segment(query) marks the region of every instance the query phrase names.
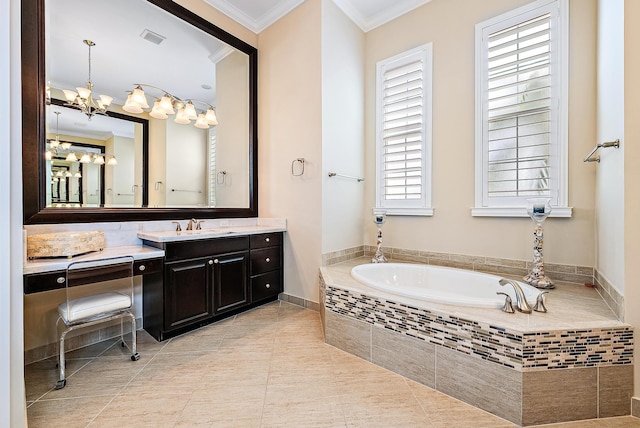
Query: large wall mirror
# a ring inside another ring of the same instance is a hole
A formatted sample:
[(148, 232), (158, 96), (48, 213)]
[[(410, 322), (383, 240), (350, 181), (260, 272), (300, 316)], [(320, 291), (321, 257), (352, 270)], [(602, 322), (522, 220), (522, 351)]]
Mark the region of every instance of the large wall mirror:
[(42, 223), (147, 220), (186, 218), (257, 217), (257, 50), (170, 0), (23, 0), (22, 26), (23, 82), (23, 176), (25, 224)]

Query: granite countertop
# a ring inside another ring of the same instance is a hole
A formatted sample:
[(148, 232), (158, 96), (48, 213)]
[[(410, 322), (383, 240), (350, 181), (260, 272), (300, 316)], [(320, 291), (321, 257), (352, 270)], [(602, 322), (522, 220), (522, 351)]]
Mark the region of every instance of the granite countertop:
[(285, 228), (277, 226), (235, 226), (237, 227), (214, 228), (210, 229), (194, 230), (170, 231), (140, 232), (137, 235), (139, 239), (157, 242), (173, 242), (205, 239), (246, 235), (266, 233), (279, 232), (285, 231)]
[(164, 251), (156, 248), (141, 245), (139, 246), (130, 246), (108, 247), (101, 251), (96, 251), (82, 255), (80, 255), (70, 258), (54, 258), (27, 260), (24, 265), (23, 270), (23, 275), (65, 270), (72, 262), (99, 260), (99, 259), (124, 256), (133, 256), (134, 260), (141, 260), (164, 257)]
[(333, 286), (360, 293), (380, 297), (400, 303), (423, 308), (436, 312), (441, 312), (458, 317), (491, 324), (521, 332), (529, 332), (553, 329), (605, 328), (618, 327), (629, 327), (629, 325), (619, 321), (594, 288), (589, 288), (582, 285), (563, 282), (557, 282), (555, 288), (546, 295), (545, 302), (548, 312), (527, 314), (519, 313), (509, 314), (497, 309), (478, 308), (418, 301), (414, 299), (398, 296), (369, 288), (353, 278), (350, 273), (352, 267), (370, 262), (370, 258), (359, 258), (321, 268), (321, 273), (327, 286)]

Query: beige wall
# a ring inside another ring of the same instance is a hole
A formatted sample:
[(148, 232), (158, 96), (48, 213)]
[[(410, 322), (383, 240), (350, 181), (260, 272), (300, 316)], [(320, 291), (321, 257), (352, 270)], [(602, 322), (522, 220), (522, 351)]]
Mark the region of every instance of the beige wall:
[[(640, 74), (640, 55), (638, 55), (638, 46), (640, 46), (640, 27), (636, 24), (640, 15), (640, 3), (636, 0), (624, 0), (624, 13), (626, 25), (624, 27), (625, 44), (624, 83), (625, 94), (624, 105), (624, 138), (625, 142), (624, 161), (625, 166), (624, 189), (624, 239), (625, 321), (633, 325), (637, 336), (640, 326), (640, 283), (637, 268), (640, 257), (640, 204), (640, 157), (640, 123), (638, 119), (640, 115), (640, 106), (637, 101), (640, 94), (640, 83), (637, 78)], [(634, 396), (640, 396), (640, 353), (636, 347), (634, 358)]]
[(339, 177), (329, 178), (327, 173), (331, 172), (360, 177), (364, 177), (364, 52), (365, 34), (330, 0), (322, 0), (322, 188), (322, 252), (325, 253), (362, 245), (364, 183)]
[(249, 79), (248, 56), (241, 52), (235, 51), (216, 64), (217, 107), (216, 111), (219, 124), (216, 128), (216, 168), (217, 172), (226, 171), (224, 181), (216, 179), (216, 207), (249, 207), (249, 176), (248, 172), (249, 164), (249, 95), (247, 83)]
[[(525, 218), (473, 218), (470, 213), (474, 200), (474, 24), (527, 3), (526, 0), (489, 0), (481, 1), (453, 0), (433, 0), (425, 5), (368, 33), (366, 37), (366, 183), (365, 219), (371, 212), (375, 199), (375, 65), (378, 61), (428, 42), (433, 42), (433, 204), (435, 211), (434, 217), (389, 217), (384, 226), (384, 242), (386, 246), (471, 255), (480, 255), (511, 259), (527, 260), (532, 257), (532, 222)], [(573, 217), (569, 219), (549, 219), (545, 225), (545, 260), (551, 263), (594, 266), (594, 169), (582, 163), (582, 158), (593, 146), (595, 139), (595, 42), (596, 0), (571, 0), (570, 7), (569, 170), (569, 203), (573, 208)], [(375, 243), (375, 225), (365, 221), (365, 243)]]
[[(321, 22), (321, 0), (308, 0), (259, 35), (259, 94), (258, 98), (259, 126), (259, 212), (261, 217), (283, 217), (287, 219), (288, 231), (285, 242), (285, 293), (318, 302), (317, 285), (318, 269), (321, 263), (322, 235), (322, 151)], [(298, 177), (291, 176), (291, 162), (297, 158), (305, 158), (305, 175)]]

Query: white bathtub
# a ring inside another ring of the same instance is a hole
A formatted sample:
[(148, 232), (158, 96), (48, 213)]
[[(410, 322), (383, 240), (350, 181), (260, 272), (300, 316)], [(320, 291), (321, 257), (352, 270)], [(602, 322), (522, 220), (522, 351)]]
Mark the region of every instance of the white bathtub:
[[(372, 288), (397, 295), (431, 302), (485, 308), (502, 308), (506, 297), (495, 294), (503, 291), (511, 296), (514, 307), (516, 301), (514, 289), (511, 285), (500, 286), (499, 281), (502, 277), (473, 271), (428, 265), (397, 263), (373, 263), (356, 266), (351, 271), (351, 275), (358, 281)], [(524, 293), (529, 304), (533, 306), (540, 291), (535, 288), (524, 283), (518, 282)]]

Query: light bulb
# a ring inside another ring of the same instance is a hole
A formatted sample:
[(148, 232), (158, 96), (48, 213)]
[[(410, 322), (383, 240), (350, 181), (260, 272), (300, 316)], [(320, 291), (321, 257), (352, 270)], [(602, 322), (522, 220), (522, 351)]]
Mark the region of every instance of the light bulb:
[(183, 108), (179, 109), (178, 109), (174, 122), (178, 123), (179, 124), (187, 124), (191, 123)]
[(65, 160), (73, 162), (78, 160), (74, 152), (70, 152), (67, 156)]
[(74, 102), (74, 101), (78, 95), (76, 92), (69, 90), (63, 90), (63, 92), (67, 101), (71, 103)]
[(133, 102), (132, 94), (129, 94), (123, 107), (121, 108), (126, 111), (130, 113), (142, 113), (143, 111), (142, 107), (135, 102), (134, 100)]
[(184, 111), (187, 116), (188, 120), (193, 120), (197, 119), (197, 113), (195, 107), (191, 101), (189, 101), (185, 107)]
[(197, 118), (196, 122), (195, 123), (195, 127), (202, 129), (209, 129), (209, 126), (205, 118), (205, 115), (202, 113), (200, 113)]
[(105, 163), (104, 158), (102, 155), (95, 155), (93, 163), (95, 164), (102, 165)]
[(81, 163), (89, 163), (91, 162), (91, 158), (89, 154), (85, 153), (81, 156), (81, 157), (79, 161)]
[(171, 97), (166, 94), (160, 99), (159, 107), (163, 110), (165, 114), (170, 115), (175, 114)]
[(156, 100), (154, 103), (152, 110), (149, 114), (152, 117), (158, 119), (167, 119), (168, 116), (162, 108), (160, 104), (160, 100)]
[(213, 126), (218, 125), (217, 117), (215, 112), (212, 108), (208, 109), (206, 113), (205, 118), (208, 124)]
[(137, 86), (132, 93), (132, 101), (139, 105), (140, 107), (145, 108), (149, 108), (149, 107), (145, 94), (143, 90), (140, 86)]

